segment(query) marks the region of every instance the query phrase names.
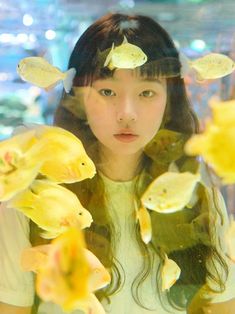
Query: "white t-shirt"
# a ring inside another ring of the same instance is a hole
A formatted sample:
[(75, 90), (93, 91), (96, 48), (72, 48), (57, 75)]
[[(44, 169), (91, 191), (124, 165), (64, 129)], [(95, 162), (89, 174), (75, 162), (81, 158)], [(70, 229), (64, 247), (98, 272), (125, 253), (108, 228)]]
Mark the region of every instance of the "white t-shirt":
[[(116, 249), (116, 257), (123, 267), (125, 274), (125, 286), (115, 294), (110, 297), (111, 304), (107, 304), (104, 300), (103, 305), (107, 313), (114, 314), (128, 314), (132, 313), (139, 314), (165, 314), (170, 313), (162, 307), (157, 295), (154, 281), (155, 279), (155, 271), (151, 271), (141, 287), (140, 299), (144, 305), (153, 310), (146, 310), (138, 305), (134, 300), (131, 293), (131, 286), (134, 279), (141, 269), (142, 263), (142, 257), (135, 235), (135, 215), (133, 199), (133, 193), (134, 181), (120, 182), (113, 181), (102, 175), (108, 195), (113, 195), (109, 201), (111, 213), (117, 227), (118, 235), (118, 239)], [(33, 274), (29, 272), (21, 272), (19, 261), (22, 249), (31, 246), (29, 239), (29, 219), (15, 209), (7, 209), (2, 205), (0, 213), (0, 301), (17, 306), (32, 306), (34, 295), (34, 287)], [(226, 291), (215, 297), (214, 302), (221, 302), (235, 297), (235, 266), (230, 264), (230, 272), (226, 287)], [(38, 314), (64, 314), (60, 307), (55, 304), (47, 302), (40, 304)], [(167, 307), (175, 314), (177, 313), (186, 314), (186, 311), (180, 311)], [(154, 260), (153, 269), (156, 269), (159, 259), (155, 256)], [(74, 311), (73, 314), (81, 314), (81, 311)]]

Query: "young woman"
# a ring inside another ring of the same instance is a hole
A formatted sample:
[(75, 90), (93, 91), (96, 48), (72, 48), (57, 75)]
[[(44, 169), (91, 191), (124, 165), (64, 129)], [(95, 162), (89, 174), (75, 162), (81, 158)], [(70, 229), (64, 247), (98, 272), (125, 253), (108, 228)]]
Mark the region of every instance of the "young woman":
[[(198, 159), (186, 157), (183, 152), (183, 144), (190, 135), (198, 131), (198, 121), (188, 101), (183, 80), (180, 76), (181, 66), (178, 53), (172, 40), (164, 29), (152, 19), (144, 16), (131, 16), (120, 14), (108, 14), (98, 20), (87, 29), (77, 42), (69, 60), (69, 68), (74, 67), (77, 72), (70, 95), (64, 94), (55, 115), (55, 124), (68, 130), (77, 135), (82, 141), (88, 153), (98, 167), (96, 177), (66, 187), (77, 194), (84, 207), (90, 211), (94, 221), (89, 229), (85, 230), (87, 246), (111, 272), (112, 280), (110, 286), (96, 293), (108, 314), (130, 313), (139, 314), (152, 313), (188, 313), (192, 314), (207, 313), (232, 313), (234, 302), (234, 294), (232, 284), (232, 267), (225, 255), (222, 234), (227, 222), (226, 210), (222, 199), (217, 189), (213, 187), (207, 174), (207, 167), (201, 167)], [(5, 314), (14, 313), (28, 313), (33, 303), (33, 279), (31, 274), (20, 272), (18, 261), (22, 248), (30, 245), (29, 239), (35, 231), (35, 227), (29, 227), (29, 221), (14, 210), (8, 212), (2, 207), (1, 214), (1, 243), (5, 255), (1, 259), (1, 269), (4, 273), (0, 280), (0, 312)], [(195, 172), (203, 168), (202, 175), (208, 187), (199, 186), (198, 191), (198, 199), (194, 206), (173, 214), (161, 214), (150, 211), (153, 232), (152, 239), (147, 245), (142, 241), (136, 217), (136, 210), (140, 205), (140, 197), (151, 182), (161, 174), (175, 167), (180, 171), (188, 171)], [(115, 67), (106, 62), (111, 48), (121, 46), (124, 40), (140, 48), (147, 57), (147, 62), (137, 67)], [(178, 264), (181, 269), (181, 276), (168, 291), (161, 291), (161, 272), (166, 254)], [(37, 312), (41, 314), (62, 314), (62, 310), (56, 304), (40, 302)], [(74, 314), (82, 313), (74, 310)]]

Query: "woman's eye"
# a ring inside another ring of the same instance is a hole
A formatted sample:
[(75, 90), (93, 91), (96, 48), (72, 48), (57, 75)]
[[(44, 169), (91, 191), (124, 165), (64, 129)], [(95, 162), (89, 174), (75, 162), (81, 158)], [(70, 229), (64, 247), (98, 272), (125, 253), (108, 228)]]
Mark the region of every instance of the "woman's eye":
[(142, 96), (148, 98), (150, 98), (154, 96), (155, 96), (156, 92), (155, 92), (151, 90), (146, 90), (142, 92), (141, 91), (140, 96)]
[(103, 96), (115, 96), (115, 93), (110, 89), (102, 89), (98, 91), (100, 92), (99, 93)]

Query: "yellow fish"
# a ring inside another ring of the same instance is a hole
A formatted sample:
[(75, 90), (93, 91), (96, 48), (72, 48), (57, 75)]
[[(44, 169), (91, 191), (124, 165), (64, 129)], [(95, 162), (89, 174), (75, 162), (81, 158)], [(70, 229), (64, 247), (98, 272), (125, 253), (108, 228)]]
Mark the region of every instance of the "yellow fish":
[(114, 47), (114, 42), (111, 49), (105, 61), (104, 66), (105, 68), (106, 66), (111, 70), (117, 68), (133, 69), (144, 64), (147, 60), (147, 56), (146, 55), (142, 50), (142, 49), (135, 45), (131, 44), (128, 42), (126, 37), (124, 35), (124, 40), (122, 44), (116, 47)]
[(9, 139), (0, 142), (0, 201), (7, 201), (16, 194), (21, 191), (27, 188), (36, 177), (41, 166), (43, 161), (35, 159), (35, 154), (39, 153), (39, 148), (35, 149), (34, 145), (37, 141), (34, 130), (30, 132), (15, 136)]
[(197, 74), (196, 75), (198, 81), (200, 81), (220, 78), (232, 73), (235, 69), (235, 63), (232, 59), (225, 55), (217, 53), (210, 53), (206, 55), (193, 61), (188, 61), (188, 64), (185, 63), (186, 58), (181, 58), (182, 64), (182, 76), (187, 72), (186, 68), (191, 68), (195, 70)]
[[(41, 245), (24, 249), (21, 254), (20, 264), (23, 271), (32, 271), (36, 273), (48, 263), (48, 256), (53, 248), (53, 244), (47, 244), (45, 245)], [(103, 288), (109, 284), (111, 280), (111, 277), (109, 273), (102, 264), (96, 256), (90, 251), (84, 248), (84, 253), (89, 265), (90, 271), (89, 270), (88, 288), (90, 292), (96, 291), (97, 290)], [(55, 263), (58, 261), (54, 261)], [(69, 237), (68, 240), (69, 242)]]
[(47, 160), (45, 161), (40, 169), (40, 173), (46, 176), (50, 179), (58, 183), (71, 183), (84, 180), (84, 179), (91, 178), (95, 175), (96, 171), (95, 166), (93, 162), (89, 157), (86, 152), (81, 141), (74, 135), (70, 132), (58, 127), (44, 126), (36, 128), (36, 135), (41, 141), (45, 141), (45, 144), (41, 150), (42, 158), (46, 158), (42, 156), (47, 156)]
[(39, 227), (46, 231), (42, 232), (42, 237), (50, 239), (50, 238), (54, 238), (65, 231), (72, 226), (78, 226), (82, 229), (90, 226), (92, 222), (92, 215), (84, 208), (83, 208), (79, 200), (75, 194), (69, 190), (55, 183), (45, 180), (34, 180), (34, 181), (29, 188), (17, 194), (14, 198), (10, 199), (7, 203), (7, 208), (14, 208), (20, 211), (35, 222)]
[(222, 101), (213, 97), (209, 100), (208, 104), (212, 110), (213, 116), (213, 122), (215, 125), (227, 127), (229, 126), (233, 126), (235, 122), (235, 99), (226, 101)]
[[(23, 263), (23, 269), (27, 271), (33, 271), (37, 272), (36, 285), (37, 294), (45, 301), (52, 301), (60, 305), (66, 311), (72, 311), (77, 309), (81, 309), (86, 313), (90, 313), (105, 314), (104, 309), (92, 292), (96, 290), (104, 287), (110, 282), (111, 278), (108, 272), (92, 252), (86, 249), (84, 239), (81, 231), (76, 228), (71, 228), (56, 239), (50, 244), (27, 249), (22, 253), (21, 263)], [(42, 255), (37, 255), (38, 261), (33, 257), (37, 253)], [(45, 261), (45, 254), (47, 258)]]
[(137, 205), (138, 204), (135, 204), (136, 210), (136, 217), (138, 222), (139, 220), (140, 231), (141, 237), (144, 243), (146, 243), (146, 244), (150, 242), (152, 237), (152, 230), (151, 219), (150, 215), (148, 211), (145, 207), (141, 206), (138, 210)]
[(228, 103), (224, 102), (220, 105), (212, 105), (213, 114), (211, 119), (207, 121), (204, 132), (200, 134), (194, 135), (188, 140), (185, 146), (185, 152), (189, 155), (201, 155), (204, 159), (214, 170), (221, 179), (224, 184), (231, 184), (235, 183), (235, 165), (234, 161), (235, 151), (235, 146), (232, 144), (235, 143), (235, 102), (229, 102)]
[(71, 183), (83, 180), (94, 176), (97, 171), (93, 162), (86, 153), (82, 143), (78, 138), (68, 131), (58, 127), (41, 125), (35, 126), (29, 128), (24, 127), (17, 128), (16, 133), (13, 137), (4, 141), (0, 142), (0, 201), (6, 201), (19, 192), (27, 188), (36, 177), (39, 172), (51, 180), (60, 183)]
[(37, 141), (35, 149), (40, 152), (36, 156), (39, 162), (43, 161), (42, 165), (39, 171), (42, 174), (52, 181), (59, 183), (74, 183), (88, 178), (92, 178), (96, 174), (96, 169), (94, 164), (87, 154), (81, 141), (74, 135), (70, 132), (59, 127), (35, 124), (19, 129), (22, 134), (30, 130), (34, 130)]
[(105, 287), (106, 286), (110, 283), (111, 279), (110, 273), (108, 272), (96, 256), (90, 251), (86, 249), (84, 249), (85, 251), (85, 255), (87, 259), (90, 268), (90, 272), (88, 284), (88, 288), (90, 292), (92, 292)]
[(167, 257), (167, 255), (165, 255), (165, 259), (163, 267), (161, 272), (162, 286), (162, 291), (169, 290), (179, 278), (181, 273), (181, 270), (177, 263)]
[(88, 284), (90, 268), (84, 252), (85, 244), (84, 238), (82, 232), (76, 228), (70, 228), (56, 239), (52, 240), (52, 245), (48, 251), (48, 260), (38, 271), (36, 279), (36, 290), (39, 296), (45, 301), (52, 301), (60, 305), (65, 311), (69, 311), (72, 309), (74, 302), (78, 299), (84, 299), (89, 295)]
[(191, 206), (190, 201), (194, 198), (193, 193), (197, 183), (200, 181), (200, 174), (195, 174), (188, 172), (179, 173), (175, 172), (165, 172), (154, 180), (148, 187), (142, 196), (141, 199), (143, 206), (151, 210), (161, 213), (171, 213), (182, 210), (186, 206)]
[(65, 72), (60, 71), (59, 69), (53, 66), (49, 63), (42, 57), (28, 57), (21, 60), (17, 66), (17, 72), (22, 79), (37, 86), (46, 89), (44, 90), (49, 90), (59, 83), (61, 81), (63, 81), (64, 88), (67, 93), (71, 90), (74, 78), (76, 74), (76, 69), (72, 68)]

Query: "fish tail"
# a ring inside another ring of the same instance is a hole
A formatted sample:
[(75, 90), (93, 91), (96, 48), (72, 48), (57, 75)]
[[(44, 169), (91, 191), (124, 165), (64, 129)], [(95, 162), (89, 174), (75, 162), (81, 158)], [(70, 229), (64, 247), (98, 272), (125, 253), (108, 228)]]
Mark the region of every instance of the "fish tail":
[(8, 202), (7, 203), (7, 207), (10, 208), (15, 208), (23, 212), (27, 215), (27, 213), (32, 211), (33, 207), (33, 205), (35, 202), (35, 197), (33, 193), (32, 193), (30, 189), (27, 189), (20, 193), (19, 193)]
[(148, 211), (145, 207), (141, 207), (138, 211), (137, 213), (137, 217), (139, 221), (141, 237), (144, 243), (148, 244), (151, 240), (152, 236), (152, 232), (151, 219), (150, 215)]
[(186, 55), (181, 52), (179, 52), (179, 58), (181, 65), (181, 71), (180, 69), (181, 78), (183, 78), (189, 73), (191, 65), (191, 61), (188, 59)]
[(71, 89), (73, 84), (73, 80), (76, 74), (76, 70), (75, 68), (71, 68), (64, 74), (66, 74), (65, 79), (63, 81), (64, 88), (67, 94), (68, 93), (69, 93)]
[(114, 44), (113, 42), (111, 49), (106, 58), (104, 65), (104, 67), (108, 66), (111, 60), (114, 48)]

